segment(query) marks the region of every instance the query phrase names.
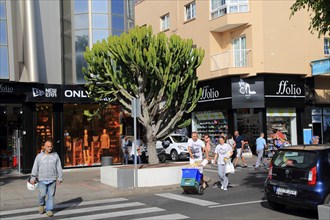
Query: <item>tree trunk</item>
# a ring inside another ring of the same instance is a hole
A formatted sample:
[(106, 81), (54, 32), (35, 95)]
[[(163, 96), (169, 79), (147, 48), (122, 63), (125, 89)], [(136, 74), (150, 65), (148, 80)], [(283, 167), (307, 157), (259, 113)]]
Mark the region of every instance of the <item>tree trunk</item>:
[(158, 164), (159, 162), (158, 155), (157, 157), (156, 144), (156, 138), (152, 133), (152, 131), (151, 126), (146, 128), (146, 134), (148, 150), (149, 164)]

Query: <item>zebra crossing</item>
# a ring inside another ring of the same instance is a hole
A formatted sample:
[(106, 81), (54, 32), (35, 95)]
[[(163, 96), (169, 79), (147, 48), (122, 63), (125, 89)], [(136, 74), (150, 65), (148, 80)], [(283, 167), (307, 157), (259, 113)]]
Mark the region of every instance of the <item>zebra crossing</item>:
[[(187, 219), (190, 217), (177, 213), (170, 213), (165, 209), (157, 207), (150, 207), (144, 203), (131, 201), (125, 198), (115, 198), (111, 199), (105, 199), (101, 200), (87, 201), (72, 203), (67, 203), (56, 205), (54, 211), (55, 214), (54, 219), (67, 219), (78, 220), (84, 219), (88, 220), (99, 219), (115, 219), (121, 217), (125, 217), (125, 219), (140, 220), (152, 220), (171, 219), (176, 220), (183, 219)], [(0, 211), (0, 220), (17, 220), (42, 219), (48, 217), (45, 215), (40, 215), (37, 210), (37, 206), (32, 208), (25, 208), (21, 209), (4, 211)]]

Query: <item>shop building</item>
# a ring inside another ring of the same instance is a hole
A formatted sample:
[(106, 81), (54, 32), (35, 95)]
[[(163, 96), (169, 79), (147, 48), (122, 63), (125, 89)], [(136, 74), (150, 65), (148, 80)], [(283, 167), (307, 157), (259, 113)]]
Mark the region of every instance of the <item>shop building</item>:
[(0, 0), (0, 60), (0, 149), (1, 167), (19, 166), (24, 173), (30, 172), (35, 157), (40, 150), (42, 142), (48, 138), (53, 139), (55, 148), (60, 157), (64, 168), (99, 165), (101, 155), (112, 155), (114, 164), (121, 162), (120, 155), (120, 134), (131, 134), (130, 123), (121, 110), (120, 106), (110, 105), (101, 112), (101, 117), (90, 120), (84, 115), (84, 110), (95, 111), (99, 105), (88, 98), (88, 94), (83, 86), (84, 80), (82, 69), (87, 65), (83, 58), (83, 54), (87, 45), (90, 49), (95, 42), (106, 38), (110, 35), (118, 35), (127, 31), (134, 26), (134, 0), (88, 0), (18, 1)]
[[(312, 78), (310, 60), (318, 60), (330, 55), (324, 52), (324, 48), (328, 48), (329, 39), (309, 32), (310, 14), (306, 11), (301, 11), (293, 17), (288, 16), (291, 12), (290, 8), (295, 1), (224, 1), (220, 0), (200, 1), (183, 0), (167, 1), (151, 1), (145, 0), (135, 3), (135, 24), (140, 25), (151, 25), (155, 33), (162, 32), (168, 36), (175, 34), (187, 39), (192, 39), (196, 47), (200, 47), (205, 50), (203, 62), (196, 72), (199, 78), (199, 85), (203, 90), (203, 95), (192, 115), (193, 122), (191, 130), (196, 130), (203, 134), (208, 133), (215, 137), (220, 133), (232, 133), (237, 130), (247, 134), (254, 143), (260, 132), (265, 132), (271, 142), (272, 134), (276, 129), (291, 144), (302, 144), (303, 129), (310, 124), (310, 111), (306, 110), (305, 95), (306, 81)], [(148, 17), (143, 16), (148, 12)]]
[(259, 75), (255, 77), (241, 78), (239, 76), (202, 81), (199, 85), (203, 90), (203, 95), (192, 115), (192, 130), (195, 130), (202, 134), (209, 134), (215, 142), (220, 133), (231, 134), (236, 130), (250, 138), (253, 144), (260, 132), (265, 132), (270, 141), (273, 133), (279, 130), (286, 136), (286, 140), (291, 144), (297, 144), (302, 142), (301, 136), (302, 128), (301, 118), (304, 113), (305, 99), (305, 94), (304, 85), (305, 79), (298, 76), (268, 74), (266, 75)]

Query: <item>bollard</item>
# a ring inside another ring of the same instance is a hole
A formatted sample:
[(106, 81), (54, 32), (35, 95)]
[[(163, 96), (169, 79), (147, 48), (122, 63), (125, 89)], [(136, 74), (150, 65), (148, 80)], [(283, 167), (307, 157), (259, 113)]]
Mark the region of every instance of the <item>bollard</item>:
[(325, 204), (323, 205), (318, 205), (318, 219), (321, 220), (326, 220), (330, 219), (330, 204)]
[(110, 156), (105, 156), (101, 158), (101, 165), (104, 166), (108, 166), (113, 165), (113, 158)]

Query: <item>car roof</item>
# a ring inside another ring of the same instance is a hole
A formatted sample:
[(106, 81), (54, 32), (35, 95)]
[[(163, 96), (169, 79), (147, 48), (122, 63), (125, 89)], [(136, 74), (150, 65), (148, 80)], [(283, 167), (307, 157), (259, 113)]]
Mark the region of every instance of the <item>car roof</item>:
[(294, 146), (290, 146), (279, 149), (282, 150), (301, 150), (314, 151), (318, 151), (323, 150), (330, 149), (330, 145), (298, 145)]

